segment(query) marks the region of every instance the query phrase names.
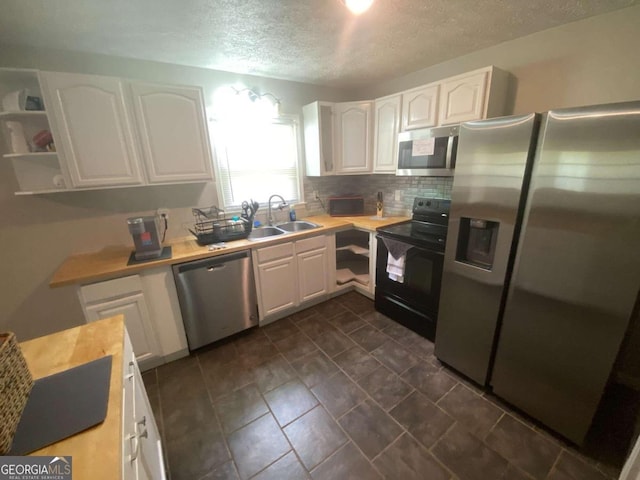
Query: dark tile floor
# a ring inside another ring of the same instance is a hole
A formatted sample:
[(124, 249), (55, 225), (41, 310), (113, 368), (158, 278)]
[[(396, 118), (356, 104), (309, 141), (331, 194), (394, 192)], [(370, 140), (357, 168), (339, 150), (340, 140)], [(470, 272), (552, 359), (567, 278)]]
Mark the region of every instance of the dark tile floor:
[(256, 479), (409, 479), (600, 480), (616, 478), (618, 471), (593, 461), (512, 411), (498, 400), (457, 376), (434, 357), (432, 343), (374, 311), (371, 300), (352, 292), (261, 328), (255, 329), (144, 374), (144, 380), (163, 440), (171, 480)]

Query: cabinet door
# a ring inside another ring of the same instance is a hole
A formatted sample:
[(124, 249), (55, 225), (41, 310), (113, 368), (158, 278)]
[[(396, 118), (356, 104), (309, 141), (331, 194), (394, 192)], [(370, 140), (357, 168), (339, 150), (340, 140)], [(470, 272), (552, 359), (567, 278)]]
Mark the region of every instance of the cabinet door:
[(397, 162), (397, 138), (400, 127), (401, 99), (401, 95), (396, 95), (376, 100), (375, 105), (374, 149), (374, 156), (373, 169), (374, 173), (395, 173)]
[(336, 133), (335, 138), (336, 146), (337, 174), (362, 173), (368, 173), (372, 171), (371, 164), (371, 103), (350, 102), (346, 103), (336, 104), (335, 109)]
[(305, 174), (308, 176), (324, 176), (335, 174), (334, 158), (334, 141), (333, 112), (333, 104), (322, 102), (315, 102), (311, 104), (303, 106), (304, 133), (305, 145)]
[(259, 265), (258, 268), (261, 309), (263, 317), (297, 305), (296, 272), (294, 258), (290, 257), (285, 259), (270, 263)]
[(139, 135), (148, 179), (149, 183), (169, 183), (213, 180), (211, 150), (205, 119), (204, 103), (201, 89), (194, 87), (179, 87), (135, 82), (131, 84), (137, 129)]
[(324, 247), (319, 249), (303, 253), (297, 255), (298, 280), (299, 288), (299, 295), (300, 303), (328, 294), (328, 287), (327, 248)]
[(410, 90), (402, 93), (402, 131), (413, 129), (436, 126), (438, 120), (437, 114), (438, 110), (438, 99), (439, 85), (430, 85)]
[(89, 305), (85, 308), (88, 321), (94, 321), (120, 314), (124, 314), (126, 327), (129, 333), (137, 361), (142, 362), (149, 360), (160, 355), (154, 335), (150, 325), (148, 309), (142, 293), (138, 293), (126, 297)]
[(133, 140), (132, 129), (124, 98), (123, 83), (119, 78), (51, 72), (42, 72), (41, 77), (43, 82), (42, 89), (46, 105), (51, 114), (52, 129), (61, 143), (58, 147), (63, 153), (62, 161), (66, 162), (70, 178), (75, 187), (109, 186), (139, 184), (143, 183), (136, 147)]
[(485, 108), (485, 99), (487, 88), (487, 83), (488, 71), (483, 71), (469, 75), (456, 77), (452, 79), (442, 82), (440, 92), (439, 124), (443, 125), (448, 124), (455, 124), (467, 121), (476, 120), (484, 118)]
[(123, 393), (122, 404), (123, 440), (122, 457), (123, 467), (123, 480), (136, 480), (138, 477), (138, 464), (135, 458), (136, 438), (135, 409), (135, 358), (128, 335), (125, 334), (125, 338), (123, 356), (123, 374), (122, 385)]
[(135, 415), (138, 455), (136, 459), (138, 468), (138, 479), (162, 480), (166, 478), (164, 467), (161, 443), (160, 438), (154, 416), (149, 404), (142, 378), (139, 371), (136, 366), (135, 371)]

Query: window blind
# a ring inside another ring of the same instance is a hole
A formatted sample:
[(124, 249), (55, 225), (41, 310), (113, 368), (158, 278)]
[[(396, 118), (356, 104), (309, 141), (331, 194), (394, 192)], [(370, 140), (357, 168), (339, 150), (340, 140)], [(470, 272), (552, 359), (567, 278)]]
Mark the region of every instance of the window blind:
[(289, 202), (297, 202), (300, 195), (297, 124), (293, 118), (281, 118), (270, 122), (240, 124), (236, 123), (228, 124), (217, 122), (214, 128), (214, 137), (218, 169), (218, 182), (225, 209), (241, 206), (242, 201), (252, 199), (264, 204), (268, 201), (269, 196), (276, 193), (283, 196)]

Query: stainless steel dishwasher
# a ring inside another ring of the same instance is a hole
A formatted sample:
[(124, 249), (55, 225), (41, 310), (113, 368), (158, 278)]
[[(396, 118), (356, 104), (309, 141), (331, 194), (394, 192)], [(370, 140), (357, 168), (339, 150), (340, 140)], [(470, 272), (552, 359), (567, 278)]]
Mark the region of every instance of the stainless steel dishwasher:
[(189, 350), (193, 350), (258, 324), (257, 302), (250, 250), (174, 265), (173, 272), (188, 343)]

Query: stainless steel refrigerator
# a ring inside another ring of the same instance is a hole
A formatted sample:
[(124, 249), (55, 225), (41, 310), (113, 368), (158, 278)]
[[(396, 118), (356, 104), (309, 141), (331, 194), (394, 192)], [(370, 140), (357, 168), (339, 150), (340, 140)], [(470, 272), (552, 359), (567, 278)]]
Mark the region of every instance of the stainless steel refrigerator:
[(534, 114), (466, 123), (461, 126), (446, 251), (435, 351), (441, 360), (481, 384), (488, 385), (499, 396), (579, 445), (583, 442), (601, 398), (640, 293), (640, 102), (549, 111), (541, 118)]

